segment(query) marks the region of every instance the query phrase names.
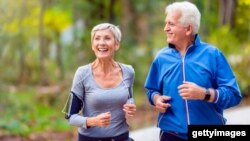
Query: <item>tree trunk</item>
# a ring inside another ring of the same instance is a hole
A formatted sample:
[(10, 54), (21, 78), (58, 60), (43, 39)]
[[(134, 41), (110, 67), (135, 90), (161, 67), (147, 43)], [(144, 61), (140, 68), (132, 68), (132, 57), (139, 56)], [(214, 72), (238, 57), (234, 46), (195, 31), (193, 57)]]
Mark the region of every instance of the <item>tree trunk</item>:
[(122, 0), (122, 16), (123, 18), (121, 20), (121, 29), (123, 33), (124, 37), (126, 37), (126, 41), (129, 42), (135, 43), (136, 41), (135, 42), (136, 37), (135, 34), (132, 34), (136, 31), (135, 28), (136, 30), (135, 24), (136, 26), (135, 22), (135, 18), (134, 18), (136, 14), (135, 14), (132, 0)]
[(136, 6), (136, 2), (131, 0), (123, 0), (122, 3), (123, 10), (122, 12), (123, 16), (122, 21), (122, 27), (124, 35), (124, 36), (128, 37), (125, 39), (127, 40), (129, 36), (130, 38), (129, 40), (134, 44), (143, 44), (147, 38), (147, 36), (149, 32), (149, 22), (147, 21), (149, 12), (147, 8), (146, 8), (148, 3), (145, 3), (144, 6), (145, 6), (143, 10), (140, 10), (136, 9), (135, 4)]
[(56, 33), (56, 40), (57, 38), (56, 45), (56, 61), (59, 68), (59, 74), (60, 72), (59, 76), (59, 80), (63, 80), (64, 78), (64, 70), (62, 58), (62, 47), (60, 41), (60, 33), (55, 31)]
[(234, 0), (220, 0), (219, 3), (219, 24), (220, 26), (225, 25), (229, 25), (230, 29), (232, 27), (234, 18), (234, 14), (236, 5), (236, 1)]
[(39, 58), (40, 62), (39, 67), (40, 65), (40, 84), (43, 85), (48, 85), (48, 80), (46, 71), (45, 66), (45, 55), (46, 51), (44, 46), (45, 44), (43, 33), (43, 27), (44, 29), (43, 21), (44, 13), (46, 6), (46, 1), (44, 0), (40, 0), (41, 8), (39, 18), (39, 44), (40, 54)]
[[(24, 72), (26, 72), (25, 61), (25, 56), (23, 42), (22, 40), (21, 42), (22, 38), (22, 33), (20, 30), (19, 33), (16, 37), (17, 39), (16, 44), (17, 42), (16, 46), (18, 47), (19, 55), (20, 53), (19, 65), (19, 69), (20, 69), (18, 78), (18, 82), (19, 84), (26, 83), (28, 78), (27, 79), (27, 74)], [(22, 3), (20, 15), (19, 19), (18, 23), (19, 21), (19, 29), (22, 29), (21, 24), (22, 21), (25, 13), (26, 5), (26, 0), (23, 0)]]
[(116, 22), (115, 21), (115, 14), (114, 7), (116, 4), (117, 0), (111, 0), (109, 6), (109, 21), (112, 23)]

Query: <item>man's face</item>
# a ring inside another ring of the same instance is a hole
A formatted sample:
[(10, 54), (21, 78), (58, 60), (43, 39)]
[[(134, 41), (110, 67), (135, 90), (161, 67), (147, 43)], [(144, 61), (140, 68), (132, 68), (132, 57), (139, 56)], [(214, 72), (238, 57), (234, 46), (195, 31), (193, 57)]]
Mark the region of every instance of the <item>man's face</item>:
[(166, 32), (167, 36), (167, 42), (176, 46), (180, 45), (188, 39), (187, 32), (187, 27), (183, 26), (180, 22), (179, 20), (181, 16), (179, 12), (171, 12), (173, 13), (168, 13), (165, 20), (165, 24), (164, 31)]

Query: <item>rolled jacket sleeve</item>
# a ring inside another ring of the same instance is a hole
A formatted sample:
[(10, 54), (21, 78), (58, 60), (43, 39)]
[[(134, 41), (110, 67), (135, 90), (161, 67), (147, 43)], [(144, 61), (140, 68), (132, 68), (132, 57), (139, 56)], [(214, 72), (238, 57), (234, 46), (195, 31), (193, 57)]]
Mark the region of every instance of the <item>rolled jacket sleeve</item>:
[(239, 104), (242, 98), (239, 87), (237, 83), (236, 77), (235, 77), (231, 68), (224, 55), (220, 52), (218, 52), (216, 60), (217, 63), (216, 83), (218, 87), (217, 89), (218, 95), (218, 97), (216, 103), (221, 107), (225, 109), (236, 105)]
[(153, 96), (157, 93), (162, 94), (161, 91), (162, 84), (162, 80), (159, 72), (160, 70), (159, 66), (156, 59), (155, 59), (152, 64), (149, 70), (145, 83), (144, 88), (146, 89), (146, 93), (149, 101), (152, 105), (154, 105), (153, 98)]

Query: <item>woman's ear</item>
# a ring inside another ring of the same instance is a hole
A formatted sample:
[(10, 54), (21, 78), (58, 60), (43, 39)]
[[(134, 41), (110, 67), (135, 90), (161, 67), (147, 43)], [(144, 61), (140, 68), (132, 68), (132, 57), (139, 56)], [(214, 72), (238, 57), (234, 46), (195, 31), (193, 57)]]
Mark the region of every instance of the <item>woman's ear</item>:
[(115, 51), (118, 51), (120, 47), (120, 45), (121, 44), (117, 43), (115, 45)]
[(91, 47), (92, 51), (94, 51), (94, 47), (91, 42)]

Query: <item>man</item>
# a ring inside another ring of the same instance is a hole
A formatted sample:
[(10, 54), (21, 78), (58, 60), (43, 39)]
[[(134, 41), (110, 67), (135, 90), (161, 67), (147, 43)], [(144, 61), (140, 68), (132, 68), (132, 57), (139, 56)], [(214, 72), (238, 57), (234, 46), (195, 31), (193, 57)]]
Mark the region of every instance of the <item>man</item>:
[(164, 31), (166, 31), (168, 46), (159, 51), (152, 63), (145, 83), (145, 87), (149, 101), (159, 113), (157, 126), (161, 129), (160, 136), (160, 141), (184, 140), (188, 140), (188, 125), (224, 125), (226, 121), (223, 117), (223, 110), (239, 104), (242, 98), (236, 79), (227, 60), (221, 51), (215, 47), (207, 43), (202, 42), (198, 34), (200, 23), (200, 13), (196, 6), (189, 2), (176, 2), (166, 7), (166, 15)]

